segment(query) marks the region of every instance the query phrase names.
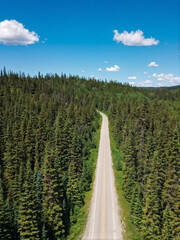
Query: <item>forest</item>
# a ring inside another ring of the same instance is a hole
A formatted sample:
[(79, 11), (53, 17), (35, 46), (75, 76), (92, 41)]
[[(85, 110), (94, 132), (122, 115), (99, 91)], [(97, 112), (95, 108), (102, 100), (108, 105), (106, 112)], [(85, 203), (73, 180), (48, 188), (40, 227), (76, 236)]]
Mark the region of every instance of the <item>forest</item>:
[(0, 73), (0, 240), (53, 240), (67, 239), (72, 226), (78, 221), (78, 213), (85, 204), (85, 194), (90, 190), (94, 172), (90, 156), (92, 149), (97, 147), (94, 135), (100, 127), (100, 117), (96, 110), (104, 111), (109, 116), (111, 135), (120, 154), (114, 163), (116, 169), (122, 176), (120, 184), (128, 206), (130, 219), (135, 230), (139, 235), (136, 239), (153, 240), (180, 240), (180, 186), (179, 182), (180, 176), (180, 88), (166, 89), (151, 89), (139, 88), (112, 81), (108, 82), (71, 76), (52, 74), (41, 75), (32, 77), (23, 73), (6, 72), (5, 68)]

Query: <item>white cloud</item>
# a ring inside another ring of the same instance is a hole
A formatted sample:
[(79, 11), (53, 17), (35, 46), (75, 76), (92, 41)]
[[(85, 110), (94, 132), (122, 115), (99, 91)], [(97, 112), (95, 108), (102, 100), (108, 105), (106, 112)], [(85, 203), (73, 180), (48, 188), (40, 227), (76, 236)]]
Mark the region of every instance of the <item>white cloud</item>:
[(151, 67), (158, 67), (159, 65), (155, 62), (151, 62), (151, 64), (150, 62), (148, 66)]
[(34, 44), (34, 43), (39, 41), (39, 37), (38, 36), (34, 31), (30, 32), (29, 30), (24, 28), (23, 24), (18, 22), (15, 20), (5, 20), (1, 22), (0, 23), (0, 43), (6, 45), (23, 45)]
[(92, 79), (95, 78), (95, 77), (96, 76), (92, 75), (88, 78)]
[(135, 76), (131, 76), (133, 77), (128, 77), (129, 80), (136, 80), (138, 78)]
[(82, 70), (82, 73), (85, 73), (85, 70)]
[(153, 82), (152, 81), (148, 79), (149, 80), (146, 80), (140, 83), (140, 86), (147, 87), (152, 87), (153, 86)]
[(166, 86), (164, 84), (160, 83), (158, 83), (158, 85), (159, 87), (164, 86)]
[(147, 74), (147, 72), (144, 72), (144, 74)]
[(129, 85), (135, 85), (135, 82), (131, 81), (133, 82), (129, 82)]
[(102, 68), (98, 68), (98, 71), (102, 72), (104, 70)]
[(167, 74), (161, 73), (162, 74), (158, 74), (154, 73), (152, 76), (158, 80), (156, 81), (166, 81), (170, 83), (177, 84), (179, 84), (180, 82), (180, 77), (176, 77), (172, 74), (171, 73)]
[(117, 42), (117, 43), (121, 42), (125, 45), (132, 46), (147, 46), (156, 45), (160, 42), (151, 37), (152, 38), (146, 38), (143, 36), (143, 32), (140, 30), (135, 31), (131, 31), (129, 34), (127, 31), (125, 31), (122, 33), (118, 33), (118, 30), (114, 30), (114, 35), (113, 40)]
[(151, 78), (151, 76), (148, 76), (148, 78)]
[(106, 71), (109, 72), (117, 72), (121, 69), (120, 68), (118, 65), (114, 65), (113, 67), (106, 68)]
[(94, 77), (96, 76), (92, 75), (87, 79), (92, 79), (99, 80), (99, 77)]
[(108, 62), (109, 61), (105, 61), (103, 62), (107, 64)]
[(150, 80), (147, 80), (143, 83), (147, 84), (151, 84), (154, 83)]

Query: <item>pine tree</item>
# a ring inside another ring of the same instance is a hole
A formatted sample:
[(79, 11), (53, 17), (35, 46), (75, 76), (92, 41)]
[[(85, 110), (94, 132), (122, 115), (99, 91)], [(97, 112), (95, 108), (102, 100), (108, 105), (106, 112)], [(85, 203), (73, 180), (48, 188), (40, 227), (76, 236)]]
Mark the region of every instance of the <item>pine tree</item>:
[(127, 200), (130, 201), (133, 193), (133, 190), (135, 186), (135, 182), (137, 181), (136, 170), (136, 152), (134, 140), (133, 133), (132, 133), (127, 137), (126, 142), (126, 150), (124, 162), (123, 171), (123, 186), (124, 194)]
[(34, 182), (32, 170), (30, 161), (29, 158), (27, 162), (26, 173), (26, 177), (25, 182), (23, 188), (24, 188), (24, 192), (22, 192), (20, 200), (19, 213), (19, 222), (18, 220), (19, 226), (19, 231), (21, 239), (38, 240), (40, 239), (39, 233), (38, 218), (38, 207), (36, 195), (34, 186)]
[(47, 236), (51, 239), (56, 238), (60, 238), (63, 236), (64, 232), (64, 228), (62, 218), (63, 216), (62, 211), (62, 207), (58, 190), (58, 172), (56, 168), (55, 170), (54, 163), (54, 158), (52, 150), (49, 144), (47, 144), (46, 149), (46, 151), (44, 163), (44, 169), (43, 190), (43, 211), (45, 227), (44, 232), (47, 232)]
[(2, 165), (4, 165), (3, 161), (4, 155), (4, 140), (3, 125), (3, 119), (2, 104), (2, 98), (1, 94), (2, 94), (0, 90), (0, 166), (5, 167)]
[(7, 201), (4, 198), (3, 190), (1, 182), (1, 179), (0, 181), (0, 239), (3, 240), (7, 240), (11, 239), (11, 228), (10, 217), (10, 213), (8, 207)]
[(73, 167), (78, 178), (80, 178), (81, 174), (82, 174), (83, 164), (82, 153), (83, 147), (82, 138), (80, 134), (79, 136), (78, 128), (78, 124), (76, 123), (75, 127), (74, 125), (74, 130), (72, 142), (71, 151), (71, 162), (73, 163)]
[(77, 221), (76, 216), (73, 216), (78, 208), (82, 205), (81, 192), (80, 194), (79, 184), (79, 180), (77, 175), (76, 168), (74, 162), (71, 162), (70, 166), (69, 167), (68, 175), (69, 177), (67, 187), (67, 194), (70, 210), (70, 218), (71, 224)]
[(74, 131), (73, 136), (71, 151), (71, 160), (68, 171), (68, 178), (67, 191), (67, 195), (70, 206), (71, 211), (71, 215), (74, 214), (75, 209), (76, 207), (80, 207), (82, 204), (82, 197), (80, 191), (79, 182), (80, 184), (80, 179), (82, 175), (83, 166), (82, 153), (83, 146), (79, 136), (78, 135), (78, 128), (77, 123), (74, 127)]
[(174, 240), (179, 240), (180, 238), (180, 223), (179, 219), (180, 213), (180, 200), (179, 202), (180, 196), (180, 183), (178, 187), (177, 193), (174, 200), (174, 209), (173, 213), (174, 213), (172, 222), (173, 228), (173, 234)]
[(143, 210), (142, 230), (142, 238), (145, 240), (160, 240), (161, 238), (161, 209), (160, 200), (158, 195), (157, 176), (157, 170), (154, 166), (150, 175), (146, 188), (146, 191), (145, 206)]
[(45, 133), (46, 128), (45, 119), (45, 112), (42, 110), (39, 115), (38, 117), (38, 121), (36, 133), (35, 140), (35, 159), (36, 169), (39, 168), (41, 168), (44, 158), (45, 151), (45, 143), (47, 139), (46, 132)]
[[(168, 168), (166, 174), (166, 180), (164, 184), (163, 193), (163, 203), (164, 209), (163, 213), (164, 217), (163, 222), (163, 235), (167, 240), (167, 236), (168, 236), (172, 237), (168, 239), (177, 239), (179, 228), (180, 230), (180, 222), (179, 225), (177, 220), (180, 213), (180, 210), (178, 210), (178, 206), (179, 204), (177, 199), (178, 197), (179, 186), (178, 167), (180, 164), (180, 155), (178, 139), (178, 134), (177, 130), (174, 130), (170, 145), (168, 160)], [(169, 227), (168, 229), (168, 225), (169, 223)]]
[(173, 213), (170, 208), (168, 204), (163, 212), (163, 221), (162, 236), (163, 240), (171, 240), (175, 239), (173, 235)]
[(144, 173), (145, 169), (145, 151), (146, 139), (147, 131), (149, 127), (149, 120), (148, 115), (149, 109), (149, 105), (147, 100), (144, 100), (143, 103), (138, 106), (135, 113), (137, 118), (137, 119), (135, 123), (135, 136), (137, 144), (138, 149), (137, 154), (137, 166), (138, 164), (137, 170), (138, 180), (139, 182), (143, 182)]
[(131, 201), (131, 207), (132, 221), (136, 226), (136, 227), (140, 229), (141, 228), (142, 216), (143, 213), (142, 208), (142, 197), (140, 193), (140, 190), (138, 186), (137, 185), (134, 189), (134, 190)]
[(34, 132), (32, 119), (31, 118), (28, 122), (26, 133), (25, 141), (26, 149), (27, 158), (30, 160), (31, 160), (31, 165), (34, 166), (35, 162), (35, 137)]
[(60, 116), (60, 112), (56, 118), (55, 127), (55, 156), (56, 158), (59, 163), (59, 167), (64, 170), (68, 167), (65, 167), (68, 163), (67, 147), (66, 144), (67, 139), (64, 138), (64, 133), (63, 129), (64, 123), (64, 119)]

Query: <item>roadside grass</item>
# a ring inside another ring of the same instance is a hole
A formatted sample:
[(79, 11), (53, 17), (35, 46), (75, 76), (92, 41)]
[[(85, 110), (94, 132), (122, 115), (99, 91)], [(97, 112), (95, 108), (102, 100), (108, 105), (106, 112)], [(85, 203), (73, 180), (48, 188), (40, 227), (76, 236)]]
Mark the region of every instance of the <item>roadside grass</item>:
[(96, 147), (91, 150), (90, 159), (91, 164), (92, 162), (93, 168), (93, 175), (92, 182), (90, 186), (90, 190), (85, 193), (85, 197), (84, 201), (85, 203), (83, 207), (80, 210), (77, 216), (77, 221), (70, 229), (69, 235), (67, 236), (67, 240), (79, 240), (83, 237), (83, 233), (84, 233), (88, 218), (92, 196), (93, 191), (93, 187), (95, 176), (96, 162), (97, 162), (99, 146), (100, 137), (100, 133), (102, 121), (102, 117), (100, 115), (99, 122), (99, 129), (95, 132), (93, 137), (94, 137), (96, 145)]
[[(122, 225), (123, 223), (124, 230), (123, 234), (124, 240), (139, 240), (141, 239), (140, 232), (138, 232), (135, 228), (135, 227), (131, 221), (130, 207), (129, 204), (125, 198), (123, 193), (122, 186), (122, 167), (123, 163), (122, 158), (123, 160), (122, 151), (117, 149), (116, 146), (116, 144), (113, 138), (111, 127), (110, 129), (110, 136), (111, 148), (113, 163), (114, 172), (115, 176), (115, 181), (116, 189), (118, 196), (118, 200), (120, 208), (120, 213), (121, 219)], [(121, 170), (116, 170), (119, 169)]]

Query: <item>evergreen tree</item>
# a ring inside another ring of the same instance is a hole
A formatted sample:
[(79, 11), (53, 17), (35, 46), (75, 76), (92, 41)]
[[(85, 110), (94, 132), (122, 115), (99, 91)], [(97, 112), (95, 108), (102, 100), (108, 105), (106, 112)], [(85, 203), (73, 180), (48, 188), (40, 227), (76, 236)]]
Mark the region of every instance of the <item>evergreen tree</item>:
[(48, 143), (46, 147), (46, 151), (44, 163), (44, 169), (43, 190), (43, 211), (45, 226), (45, 228), (44, 233), (46, 230), (47, 234), (47, 235), (50, 239), (63, 237), (64, 232), (64, 228), (62, 218), (63, 217), (62, 210), (62, 206), (58, 190), (58, 172), (56, 168), (55, 170), (54, 163), (54, 158), (53, 153), (51, 148)]
[(154, 167), (153, 166), (152, 172), (149, 177), (149, 179), (146, 187), (146, 191), (145, 206), (143, 210), (142, 230), (142, 238), (145, 240), (160, 240), (161, 238), (161, 209), (160, 200), (158, 195), (157, 176), (157, 169)]
[(4, 198), (3, 194), (3, 190), (1, 182), (1, 179), (0, 182), (0, 239), (3, 240), (7, 240), (11, 239), (11, 228), (10, 217), (10, 213), (8, 207), (7, 201)]
[(131, 199), (135, 185), (137, 179), (136, 172), (136, 153), (134, 140), (133, 133), (131, 133), (126, 140), (126, 152), (124, 161), (123, 172), (123, 188), (125, 196), (128, 201), (131, 201)]
[(180, 224), (177, 220), (180, 213), (179, 207), (178, 206), (179, 204), (177, 200), (178, 196), (179, 182), (179, 178), (177, 169), (180, 164), (180, 156), (178, 140), (178, 132), (175, 130), (173, 134), (172, 139), (170, 145), (168, 161), (168, 167), (166, 175), (166, 180), (164, 184), (163, 193), (163, 205), (165, 209), (164, 208), (163, 215), (164, 216), (163, 223), (163, 235), (166, 240), (168, 236), (170, 240), (171, 239), (176, 239), (179, 234)]
[(163, 224), (162, 233), (162, 237), (164, 240), (168, 240), (175, 239), (173, 235), (173, 213), (170, 208), (168, 204), (163, 212)]
[(19, 213), (19, 222), (18, 220), (19, 226), (19, 230), (21, 239), (38, 240), (40, 239), (39, 233), (38, 218), (38, 208), (36, 195), (34, 185), (33, 177), (30, 160), (28, 159), (27, 163), (26, 172), (26, 177), (24, 185), (24, 192), (22, 192), (20, 200)]
[(136, 227), (140, 229), (141, 227), (142, 217), (143, 213), (142, 208), (142, 197), (140, 193), (140, 190), (138, 186), (137, 185), (134, 189), (134, 191), (132, 196), (131, 205), (131, 209), (132, 219), (133, 223), (137, 226)]

